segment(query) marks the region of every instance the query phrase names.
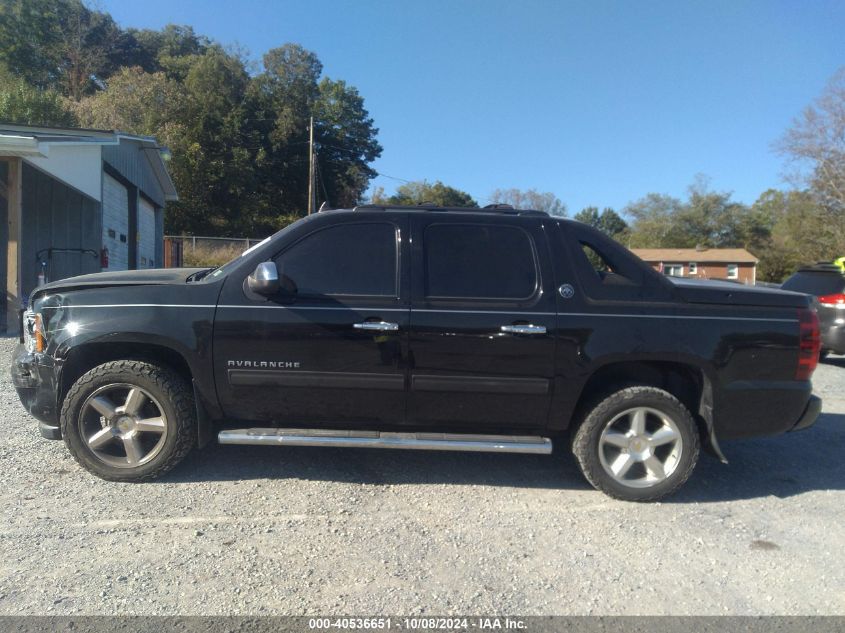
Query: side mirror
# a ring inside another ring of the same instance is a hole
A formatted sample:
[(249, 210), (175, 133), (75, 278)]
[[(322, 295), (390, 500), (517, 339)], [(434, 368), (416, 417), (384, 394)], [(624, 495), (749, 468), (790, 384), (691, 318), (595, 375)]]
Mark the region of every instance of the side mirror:
[(280, 287), (278, 273), (275, 263), (271, 262), (260, 262), (255, 270), (248, 278), (248, 286), (251, 291), (263, 295), (272, 295), (277, 293)]

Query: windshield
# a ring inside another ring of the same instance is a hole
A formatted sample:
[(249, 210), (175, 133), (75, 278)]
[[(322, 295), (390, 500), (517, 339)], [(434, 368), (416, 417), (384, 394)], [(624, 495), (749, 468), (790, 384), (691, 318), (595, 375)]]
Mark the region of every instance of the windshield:
[(845, 277), (837, 273), (823, 272), (798, 272), (784, 282), (782, 286), (782, 289), (820, 296), (841, 293), (845, 287)]

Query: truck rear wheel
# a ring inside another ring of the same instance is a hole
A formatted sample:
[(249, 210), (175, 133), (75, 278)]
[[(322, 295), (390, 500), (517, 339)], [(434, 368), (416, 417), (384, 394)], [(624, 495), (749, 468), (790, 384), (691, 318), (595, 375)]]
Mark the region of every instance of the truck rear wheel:
[(184, 379), (172, 370), (142, 361), (122, 360), (99, 365), (79, 378), (69, 391), (62, 406), (61, 417), (62, 435), (68, 448), (78, 462), (88, 471), (104, 479), (115, 481), (133, 482), (153, 479), (170, 470), (182, 460), (196, 443), (196, 420), (192, 391)]
[(654, 501), (673, 493), (688, 480), (698, 459), (700, 443), (698, 429), (690, 413), (682, 403), (666, 391), (651, 387), (629, 387), (612, 394), (590, 410), (576, 432), (573, 441), (573, 452), (585, 477), (596, 488), (615, 498), (630, 501)]

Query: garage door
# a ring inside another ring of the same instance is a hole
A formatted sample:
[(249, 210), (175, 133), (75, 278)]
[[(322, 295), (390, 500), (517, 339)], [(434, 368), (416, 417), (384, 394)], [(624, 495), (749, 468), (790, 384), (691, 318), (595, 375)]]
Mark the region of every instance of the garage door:
[(107, 174), (103, 174), (103, 246), (109, 251), (109, 265), (102, 270), (128, 270), (128, 244), (129, 222), (128, 192), (126, 187)]
[(151, 268), (155, 267), (155, 209), (153, 205), (147, 202), (144, 198), (140, 198), (138, 208), (138, 232), (137, 269)]

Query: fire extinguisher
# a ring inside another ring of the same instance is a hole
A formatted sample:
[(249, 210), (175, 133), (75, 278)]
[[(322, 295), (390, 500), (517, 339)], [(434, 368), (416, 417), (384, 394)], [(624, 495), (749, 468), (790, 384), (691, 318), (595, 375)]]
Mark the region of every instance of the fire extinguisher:
[(100, 254), (101, 262), (101, 268), (109, 268), (109, 252), (108, 248), (104, 247), (101, 250), (101, 256)]
[(44, 285), (47, 281), (47, 261), (41, 261), (40, 271), (37, 277), (37, 286), (39, 287)]

